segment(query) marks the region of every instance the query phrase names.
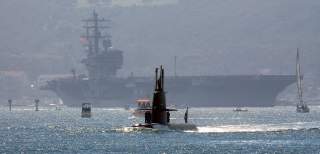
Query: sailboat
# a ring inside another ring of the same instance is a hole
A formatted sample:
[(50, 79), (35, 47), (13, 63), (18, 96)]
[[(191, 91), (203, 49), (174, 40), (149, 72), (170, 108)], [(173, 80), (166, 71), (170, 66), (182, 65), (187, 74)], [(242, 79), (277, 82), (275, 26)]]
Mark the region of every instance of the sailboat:
[(300, 62), (299, 49), (297, 49), (296, 62), (296, 73), (297, 83), (298, 95), (299, 103), (298, 101), (296, 108), (297, 106), (296, 111), (299, 113), (308, 113), (310, 110), (306, 103), (303, 100), (303, 95), (302, 82), (302, 78), (300, 70), (301, 69)]

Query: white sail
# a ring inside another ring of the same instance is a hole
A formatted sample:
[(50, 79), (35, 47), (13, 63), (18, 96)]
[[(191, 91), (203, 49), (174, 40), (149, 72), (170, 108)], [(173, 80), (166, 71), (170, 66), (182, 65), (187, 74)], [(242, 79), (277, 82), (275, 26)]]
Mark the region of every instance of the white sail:
[(302, 86), (302, 80), (301, 71), (300, 60), (299, 49), (297, 49), (296, 64), (296, 75), (297, 81), (298, 97), (300, 105), (303, 105), (304, 104), (302, 96), (303, 95)]

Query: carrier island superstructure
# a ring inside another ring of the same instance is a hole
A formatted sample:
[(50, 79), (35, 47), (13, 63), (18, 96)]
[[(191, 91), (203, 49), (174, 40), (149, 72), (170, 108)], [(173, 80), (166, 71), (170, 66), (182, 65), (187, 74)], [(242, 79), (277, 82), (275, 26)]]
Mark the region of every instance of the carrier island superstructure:
[[(82, 42), (85, 43), (87, 55), (82, 61), (88, 72), (86, 76), (77, 75), (73, 70), (73, 76), (51, 80), (40, 88), (44, 90), (50, 90), (56, 93), (61, 99), (66, 106), (81, 106), (82, 102), (91, 102), (94, 106), (109, 107), (122, 107), (132, 103), (136, 99), (152, 95), (153, 81), (153, 77), (135, 77), (131, 76), (126, 78), (120, 78), (116, 76), (118, 70), (123, 66), (123, 51), (113, 48), (110, 34), (103, 33), (103, 29), (108, 28), (105, 24), (109, 21), (99, 17), (95, 11), (92, 18), (85, 20), (85, 35), (81, 37)], [(231, 106), (249, 106), (266, 107), (275, 105), (277, 95), (289, 85), (295, 82), (295, 75), (221, 75), (219, 76), (167, 76), (166, 81), (167, 91), (170, 91), (167, 96), (167, 100), (170, 104), (194, 106), (198, 107), (213, 106), (220, 106), (224, 107)]]

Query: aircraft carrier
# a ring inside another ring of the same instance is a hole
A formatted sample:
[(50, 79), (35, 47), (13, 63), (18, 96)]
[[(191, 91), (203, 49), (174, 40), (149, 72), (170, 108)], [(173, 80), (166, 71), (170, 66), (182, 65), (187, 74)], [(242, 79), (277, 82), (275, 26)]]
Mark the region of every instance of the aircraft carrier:
[[(152, 91), (154, 83), (153, 77), (138, 77), (130, 76), (126, 78), (120, 78), (116, 76), (118, 70), (123, 66), (123, 51), (112, 48), (111, 36), (101, 31), (108, 26), (104, 24), (109, 21), (98, 17), (98, 14), (94, 12), (92, 18), (85, 20), (86, 35), (81, 37), (81, 41), (86, 47), (87, 56), (82, 61), (88, 71), (88, 75), (78, 75), (72, 70), (72, 76), (50, 80), (39, 88), (43, 90), (50, 90), (56, 93), (61, 99), (66, 106), (75, 106), (79, 107), (84, 102), (90, 102), (96, 107), (123, 107), (134, 102), (136, 99), (148, 96), (152, 96)], [(181, 106), (187, 105), (197, 107), (217, 106), (226, 107), (245, 107), (267, 107), (275, 105), (277, 95), (289, 85), (295, 82), (295, 75), (223, 75), (219, 76), (168, 76), (165, 83), (168, 92), (167, 99), (168, 103)]]

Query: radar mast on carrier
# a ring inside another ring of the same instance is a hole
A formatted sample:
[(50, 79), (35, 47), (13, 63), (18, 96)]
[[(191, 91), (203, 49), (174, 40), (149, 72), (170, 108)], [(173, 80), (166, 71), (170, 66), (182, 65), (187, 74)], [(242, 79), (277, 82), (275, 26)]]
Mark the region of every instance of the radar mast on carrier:
[(81, 41), (86, 47), (87, 57), (81, 61), (86, 67), (88, 71), (89, 78), (95, 80), (95, 79), (99, 80), (108, 78), (116, 76), (117, 71), (122, 67), (123, 63), (123, 52), (112, 48), (112, 43), (110, 34), (104, 33), (103, 35), (102, 30), (110, 27), (104, 24), (110, 21), (103, 18), (99, 18), (97, 13), (93, 10), (93, 17), (88, 19), (83, 20), (85, 23), (86, 34), (81, 37)]

